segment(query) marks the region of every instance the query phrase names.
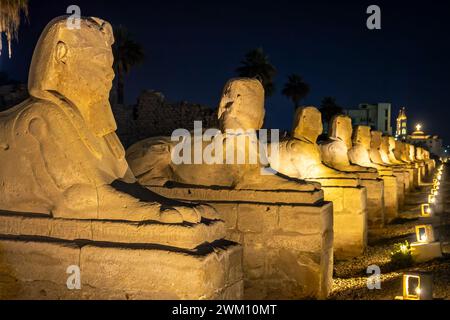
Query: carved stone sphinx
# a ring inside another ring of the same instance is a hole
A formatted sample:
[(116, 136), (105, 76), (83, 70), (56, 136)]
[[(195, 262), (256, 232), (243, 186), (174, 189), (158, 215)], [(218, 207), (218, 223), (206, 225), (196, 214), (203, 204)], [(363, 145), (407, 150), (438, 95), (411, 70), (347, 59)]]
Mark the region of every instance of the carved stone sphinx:
[[(228, 226), (227, 239), (239, 242), (244, 246), (243, 262), (245, 283), (244, 297), (254, 299), (285, 299), (310, 297), (325, 298), (331, 289), (333, 262), (333, 215), (331, 203), (324, 201), (324, 196), (319, 183), (305, 181), (277, 174), (266, 174), (267, 164), (251, 162), (247, 155), (256, 152), (259, 159), (261, 149), (253, 150), (258, 143), (254, 138), (262, 126), (264, 117), (264, 90), (258, 79), (240, 78), (228, 81), (223, 90), (218, 112), (220, 131), (213, 134), (211, 139), (195, 138), (195, 133), (186, 132), (183, 139), (189, 147), (200, 146), (198, 152), (204, 156), (210, 145), (223, 147), (224, 153), (214, 153), (215, 161), (196, 163), (192, 161), (179, 161), (172, 155), (178, 155), (179, 140), (171, 141), (171, 137), (154, 137), (139, 142), (127, 149), (127, 157), (131, 168), (141, 184), (158, 193), (178, 199), (193, 201), (204, 201), (216, 208)], [(245, 155), (243, 163), (225, 162), (230, 150), (232, 154)], [(227, 149), (227, 142), (242, 138), (249, 140), (244, 144), (232, 143), (232, 148)], [(266, 150), (261, 156), (266, 157)]]
[(411, 185), (413, 183), (412, 176), (412, 171), (410, 174), (410, 170), (403, 165), (405, 164), (396, 159), (394, 154), (395, 142), (395, 138), (391, 136), (384, 135), (382, 136), (380, 152), (382, 158), (384, 162), (390, 165), (393, 169), (395, 173), (403, 174), (404, 189), (406, 193), (410, 191)]
[(350, 163), (349, 159), (348, 152), (352, 147), (352, 124), (350, 116), (338, 115), (331, 120), (329, 131), (329, 139), (320, 144), (322, 158), (325, 164), (338, 170), (346, 172), (350, 172), (356, 174), (360, 177), (361, 185), (367, 189), (368, 228), (378, 228), (384, 226), (384, 182), (379, 177), (378, 171), (374, 168), (365, 167)]
[(411, 188), (419, 187), (420, 183), (420, 176), (419, 167), (417, 163), (413, 162), (410, 156), (410, 149), (407, 143), (397, 140), (395, 142), (394, 154), (396, 159), (404, 164), (410, 170), (410, 176), (412, 177), (412, 181)]
[(353, 144), (352, 149), (349, 150), (349, 158), (351, 163), (361, 165), (359, 166), (371, 167), (378, 170), (384, 182), (385, 219), (386, 223), (396, 218), (398, 214), (398, 194), (397, 196), (398, 184), (397, 179), (393, 174), (393, 169), (373, 162), (372, 161), (370, 155), (370, 150), (371, 136), (370, 127), (366, 126), (356, 126), (356, 127), (353, 133)]
[(399, 207), (403, 207), (405, 195), (406, 190), (405, 179), (409, 179), (409, 174), (405, 177), (404, 171), (397, 168), (391, 164), (387, 156), (383, 151), (382, 144), (382, 132), (373, 130), (371, 132), (370, 155), (371, 161), (376, 164), (387, 167), (393, 170), (393, 174), (397, 179), (397, 184), (398, 188), (397, 191), (398, 199), (398, 203)]
[[(114, 76), (112, 46), (114, 39), (110, 24), (98, 18), (80, 18), (80, 28), (68, 28), (68, 17), (60, 17), (51, 21), (44, 30), (34, 52), (29, 75), (29, 99), (0, 115), (0, 276), (0, 299), (158, 299), (241, 298), (243, 286), (241, 268), (242, 249), (238, 244), (223, 240), (226, 228), (222, 221), (200, 221), (203, 215), (212, 218), (217, 214), (213, 208), (168, 199), (139, 186), (127, 163), (124, 150), (115, 132), (116, 124), (109, 103), (109, 94)], [(69, 266), (82, 266), (81, 290), (67, 290), (67, 270)], [(210, 274), (217, 274), (213, 281)]]

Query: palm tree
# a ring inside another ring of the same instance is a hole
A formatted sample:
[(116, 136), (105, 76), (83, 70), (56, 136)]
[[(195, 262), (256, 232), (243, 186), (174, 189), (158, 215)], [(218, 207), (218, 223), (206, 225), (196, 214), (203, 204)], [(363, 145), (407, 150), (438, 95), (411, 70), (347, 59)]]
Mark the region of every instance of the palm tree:
[(273, 79), (276, 73), (276, 68), (270, 63), (269, 58), (264, 52), (262, 48), (258, 48), (250, 51), (245, 55), (245, 59), (241, 62), (241, 66), (236, 69), (236, 71), (240, 77), (244, 77), (257, 78), (262, 84), (265, 90), (265, 95), (270, 96), (274, 93), (275, 89)]
[(294, 104), (294, 108), (297, 109), (301, 100), (305, 98), (310, 92), (310, 86), (303, 81), (302, 77), (297, 74), (293, 74), (288, 77), (288, 80), (285, 85), (282, 91), (282, 94), (291, 99)]
[(145, 56), (143, 47), (132, 39), (132, 37), (126, 28), (122, 26), (118, 26), (114, 31), (115, 42), (113, 47), (114, 59), (114, 67), (117, 77), (117, 101), (120, 105), (124, 103), (124, 81), (125, 75), (129, 73), (132, 67), (140, 64), (145, 60)]
[(343, 112), (343, 108), (336, 104), (336, 98), (332, 97), (326, 97), (322, 100), (320, 110), (321, 114), (322, 112), (322, 117), (325, 122), (325, 123), (329, 124), (334, 115), (340, 114)]
[(0, 56), (2, 51), (2, 34), (4, 33), (6, 37), (8, 45), (8, 50), (9, 56), (11, 59), (12, 52), (11, 47), (11, 43), (13, 39), (18, 39), (18, 31), (21, 21), (21, 12), (23, 12), (26, 18), (28, 15), (28, 0), (0, 0)]

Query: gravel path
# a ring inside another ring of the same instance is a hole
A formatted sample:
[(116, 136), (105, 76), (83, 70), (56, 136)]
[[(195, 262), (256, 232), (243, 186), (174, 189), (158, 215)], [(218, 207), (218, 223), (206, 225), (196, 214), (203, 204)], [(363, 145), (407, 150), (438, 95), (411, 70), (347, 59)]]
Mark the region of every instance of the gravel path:
[[(335, 261), (333, 287), (330, 299), (335, 300), (391, 300), (396, 296), (401, 294), (401, 276), (404, 271), (427, 271), (433, 273), (434, 298), (450, 300), (450, 182), (450, 173), (441, 187), (441, 193), (445, 194), (446, 205), (445, 210), (441, 217), (442, 226), (439, 231), (444, 254), (443, 258), (420, 264), (416, 264), (412, 267), (405, 269), (398, 269), (390, 264), (390, 253), (394, 244), (407, 240), (411, 242), (415, 240), (415, 227), (419, 222), (420, 204), (426, 202), (430, 187), (423, 187), (419, 190), (408, 195), (404, 207), (401, 211), (399, 218), (391, 224), (380, 230), (369, 232), (369, 246), (364, 255), (350, 260), (342, 261)], [(378, 265), (381, 270), (381, 290), (368, 290), (366, 268), (371, 265)], [(450, 165), (445, 169), (450, 172)]]

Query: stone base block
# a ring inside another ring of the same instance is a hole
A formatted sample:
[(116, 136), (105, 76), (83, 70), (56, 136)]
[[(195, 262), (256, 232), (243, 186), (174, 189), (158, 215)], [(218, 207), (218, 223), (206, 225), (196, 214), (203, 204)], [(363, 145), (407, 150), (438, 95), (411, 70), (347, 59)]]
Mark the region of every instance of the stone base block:
[(411, 251), (414, 261), (417, 262), (422, 263), (420, 262), (425, 262), (438, 258), (442, 257), (442, 252), (440, 242), (425, 243), (421, 243), (415, 242), (416, 243), (411, 243)]
[(153, 191), (164, 196), (185, 201), (205, 202), (214, 207), (221, 215), (228, 229), (227, 239), (243, 245), (244, 295), (245, 299), (279, 299), (326, 298), (331, 290), (333, 267), (333, 203), (323, 201), (323, 194), (307, 193), (286, 191), (261, 191), (194, 188), (172, 188), (148, 187)]
[(367, 223), (369, 229), (373, 229), (382, 228), (384, 225), (385, 205), (384, 200), (384, 183), (382, 179), (362, 179), (360, 184), (367, 189)]
[(364, 187), (346, 188), (340, 187), (323, 187), (325, 200), (333, 202), (334, 236), (334, 254), (336, 258), (341, 259), (351, 258), (362, 255), (367, 246), (367, 189)]
[(398, 187), (397, 178), (394, 176), (383, 176), (382, 178), (384, 182), (384, 202), (385, 206), (384, 215), (384, 223), (388, 223), (398, 217), (398, 194), (397, 196)]
[[(34, 239), (9, 239), (1, 238), (0, 243), (0, 299), (150, 299), (238, 299), (242, 297), (243, 287), (241, 263), (242, 255), (242, 247), (227, 241), (206, 245), (193, 252), (176, 251), (172, 249), (153, 247), (131, 247), (92, 243), (83, 245), (72, 242), (50, 241)], [(73, 288), (69, 289), (67, 283), (76, 283), (77, 272), (69, 267), (79, 268), (80, 289)]]
[(405, 175), (403, 171), (394, 171), (394, 176), (396, 177), (397, 181), (397, 189), (398, 205), (398, 209), (403, 208), (405, 200), (405, 194), (406, 190), (405, 181), (409, 178)]
[[(224, 221), (205, 220), (198, 224), (183, 224), (173, 225), (145, 222), (55, 219), (47, 216), (8, 212), (1, 212), (0, 217), (0, 298), (7, 299), (220, 299), (224, 298), (238, 299), (243, 296), (242, 247), (236, 243), (225, 240), (226, 230)], [(66, 283), (70, 275), (65, 273), (71, 265), (80, 269), (81, 290), (69, 290)]]

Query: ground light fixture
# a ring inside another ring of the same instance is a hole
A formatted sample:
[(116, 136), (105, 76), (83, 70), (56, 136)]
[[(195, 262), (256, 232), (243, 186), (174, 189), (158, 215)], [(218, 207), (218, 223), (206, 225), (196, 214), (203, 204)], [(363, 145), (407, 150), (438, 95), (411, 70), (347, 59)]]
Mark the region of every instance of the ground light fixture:
[(402, 281), (402, 296), (395, 297), (396, 300), (432, 300), (433, 298), (432, 276), (430, 273), (420, 272), (408, 272), (403, 274)]
[(430, 243), (435, 241), (434, 236), (433, 227), (430, 225), (419, 225), (415, 227), (417, 242), (420, 243)]
[(432, 213), (431, 207), (429, 203), (425, 203), (427, 204), (422, 204), (421, 207), (421, 217), (431, 217)]

